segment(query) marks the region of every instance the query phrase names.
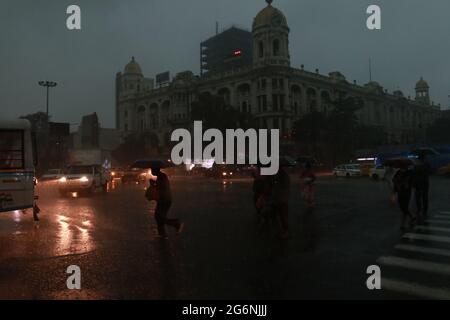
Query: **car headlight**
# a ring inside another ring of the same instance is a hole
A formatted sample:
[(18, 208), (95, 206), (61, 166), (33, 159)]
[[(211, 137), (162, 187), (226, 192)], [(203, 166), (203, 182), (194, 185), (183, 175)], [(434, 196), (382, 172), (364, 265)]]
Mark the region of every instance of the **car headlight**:
[(80, 181), (83, 182), (87, 182), (90, 180), (86, 177), (84, 175), (81, 179), (80, 177)]
[(67, 181), (66, 177), (61, 177), (59, 180), (59, 182), (63, 183)]
[(228, 174), (225, 172), (223, 172), (222, 175), (225, 176)]

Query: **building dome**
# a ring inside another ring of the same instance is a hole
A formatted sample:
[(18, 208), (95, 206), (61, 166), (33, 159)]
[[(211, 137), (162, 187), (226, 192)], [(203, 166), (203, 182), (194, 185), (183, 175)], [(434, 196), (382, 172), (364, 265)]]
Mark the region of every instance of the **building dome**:
[(257, 28), (270, 26), (275, 27), (288, 27), (287, 20), (284, 14), (280, 10), (276, 8), (271, 5), (272, 0), (265, 0), (268, 4), (264, 9), (260, 11), (254, 19), (253, 24), (253, 30), (257, 29)]
[(142, 72), (139, 64), (136, 62), (134, 57), (132, 57), (132, 60), (126, 65), (124, 70), (124, 74), (135, 74), (142, 75)]
[(421, 77), (419, 81), (418, 81), (416, 85), (416, 89), (429, 89), (429, 86), (427, 82)]

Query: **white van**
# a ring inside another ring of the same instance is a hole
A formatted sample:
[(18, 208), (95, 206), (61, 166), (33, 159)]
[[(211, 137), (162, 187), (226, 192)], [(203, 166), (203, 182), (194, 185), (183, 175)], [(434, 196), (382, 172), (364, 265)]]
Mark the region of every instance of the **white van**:
[(0, 121), (0, 212), (29, 209), (34, 207), (35, 193), (35, 178), (36, 150), (34, 140), (31, 133), (30, 123), (26, 120), (12, 120), (8, 121)]

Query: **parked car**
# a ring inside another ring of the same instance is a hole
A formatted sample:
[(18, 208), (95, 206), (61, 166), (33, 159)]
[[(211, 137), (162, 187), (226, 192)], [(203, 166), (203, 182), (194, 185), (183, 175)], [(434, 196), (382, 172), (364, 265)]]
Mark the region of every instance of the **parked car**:
[(47, 181), (56, 180), (60, 179), (63, 175), (63, 170), (61, 169), (50, 169), (43, 175), (38, 179), (41, 181)]
[(333, 173), (334, 177), (350, 177), (361, 176), (361, 169), (359, 164), (343, 164), (345, 165), (340, 165), (334, 168)]
[(378, 165), (376, 166), (370, 170), (370, 177), (375, 180), (382, 179), (380, 180), (384, 180), (386, 175), (386, 167), (382, 165)]

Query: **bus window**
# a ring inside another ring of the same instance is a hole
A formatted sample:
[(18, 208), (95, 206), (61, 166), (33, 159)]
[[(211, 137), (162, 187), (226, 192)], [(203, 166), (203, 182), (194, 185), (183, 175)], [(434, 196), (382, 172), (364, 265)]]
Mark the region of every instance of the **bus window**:
[(24, 169), (24, 134), (22, 130), (0, 130), (0, 169)]

